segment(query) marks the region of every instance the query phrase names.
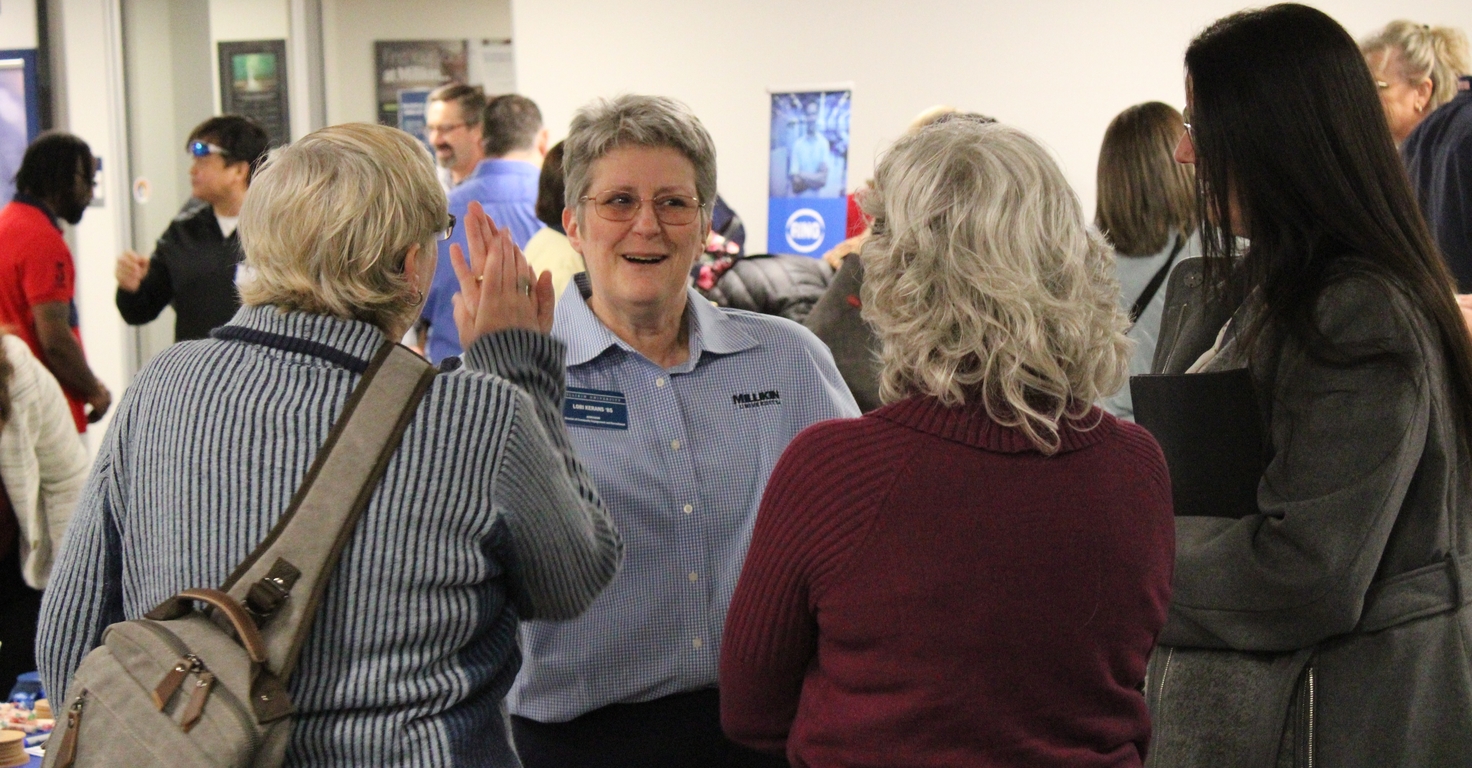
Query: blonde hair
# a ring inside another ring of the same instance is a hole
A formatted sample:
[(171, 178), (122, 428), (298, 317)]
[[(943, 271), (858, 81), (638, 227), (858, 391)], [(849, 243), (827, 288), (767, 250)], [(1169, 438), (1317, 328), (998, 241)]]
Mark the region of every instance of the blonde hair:
[(1429, 77), (1433, 85), (1433, 91), (1426, 108), (1428, 112), (1452, 100), (1456, 95), (1458, 78), (1472, 73), (1472, 63), (1469, 59), (1469, 48), (1467, 36), (1459, 29), (1443, 26), (1434, 27), (1403, 20), (1390, 21), (1383, 29), (1360, 41), (1361, 52), (1366, 55), (1394, 50), (1400, 54), (1400, 77), (1412, 86)]
[(436, 259), (435, 234), (447, 224), (447, 200), (435, 177), (433, 161), (425, 146), (405, 132), (383, 126), (355, 123), (324, 128), (269, 154), (256, 175), (241, 210), (239, 228), (245, 261), (255, 274), (241, 288), (242, 302), (248, 305), (272, 304), (284, 311), (302, 311), (368, 322), (386, 331), (411, 322), (423, 297), (402, 271), (409, 247), (419, 243), (425, 264)]
[(1111, 249), (1086, 228), (1077, 197), (1043, 147), (1019, 130), (997, 124), (965, 120), (942, 122), (899, 140), (880, 160), (874, 192), (863, 200), (864, 211), (875, 217), (873, 235), (864, 247), (863, 317), (873, 325), (881, 345), (880, 397), (887, 403), (914, 394), (933, 396), (949, 407), (980, 402), (994, 421), (1019, 429), (1045, 455), (1057, 452), (1061, 420), (1085, 417), (1094, 401), (1123, 385), (1132, 343), (1124, 336), (1128, 321), (1119, 305)]

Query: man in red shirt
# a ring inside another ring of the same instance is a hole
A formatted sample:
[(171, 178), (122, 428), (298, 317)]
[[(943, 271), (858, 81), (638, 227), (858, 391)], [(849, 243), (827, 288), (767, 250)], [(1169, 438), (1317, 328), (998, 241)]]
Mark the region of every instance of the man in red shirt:
[(86, 142), (69, 134), (53, 131), (40, 137), (28, 147), (16, 178), (16, 197), (0, 211), (0, 324), (24, 340), (62, 386), (70, 404), (78, 431), (84, 432), (88, 423), (100, 420), (111, 404), (111, 394), (90, 370), (83, 353), (74, 302), (75, 270), (70, 251), (62, 237), (58, 219), (77, 224), (92, 199), (95, 160)]

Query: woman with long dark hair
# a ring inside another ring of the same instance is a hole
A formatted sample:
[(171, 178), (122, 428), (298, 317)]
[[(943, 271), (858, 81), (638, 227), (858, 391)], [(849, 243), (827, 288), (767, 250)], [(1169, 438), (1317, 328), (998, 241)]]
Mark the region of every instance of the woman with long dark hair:
[(1239, 308), (1193, 368), (1205, 372), (1247, 368), (1262, 418), (1265, 466), (1253, 506), (1236, 517), (1179, 517), (1173, 601), (1146, 686), (1156, 725), (1150, 763), (1160, 766), (1324, 765), (1328, 766), (1467, 765), (1472, 759), (1472, 613), (1461, 606), (1472, 593), (1468, 504), (1472, 501), (1472, 347), (1453, 298), (1453, 285), (1420, 216), (1386, 124), (1370, 73), (1352, 38), (1327, 15), (1305, 6), (1284, 4), (1228, 16), (1209, 27), (1187, 49), (1188, 126), (1176, 158), (1196, 164), (1209, 286)]

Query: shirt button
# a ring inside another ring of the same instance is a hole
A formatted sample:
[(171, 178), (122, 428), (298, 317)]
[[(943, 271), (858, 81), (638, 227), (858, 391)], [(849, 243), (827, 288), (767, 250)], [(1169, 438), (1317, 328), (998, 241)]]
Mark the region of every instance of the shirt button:
[(693, 511), (693, 505), (689, 504), (685, 504), (683, 508), (684, 514), (691, 514)]
[(655, 383), (657, 387), (662, 388), (666, 385), (666, 379), (662, 378), (658, 378)]
[(698, 574), (692, 571), (688, 576), (689, 581), (693, 583), (697, 582), (699, 578)]
[(671, 441), (670, 445), (673, 450), (679, 450), (681, 443), (680, 445), (680, 440), (676, 439)]
[(703, 642), (701, 638), (697, 637), (692, 639), (692, 644), (695, 649), (701, 649), (703, 646)]

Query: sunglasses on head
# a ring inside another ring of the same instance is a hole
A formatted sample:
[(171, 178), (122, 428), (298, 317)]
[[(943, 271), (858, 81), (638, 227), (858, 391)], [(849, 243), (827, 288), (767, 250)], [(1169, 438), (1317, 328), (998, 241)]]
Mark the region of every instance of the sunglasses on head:
[(227, 151), (220, 146), (202, 141), (193, 141), (188, 144), (187, 148), (190, 155), (196, 158), (202, 158), (212, 154), (218, 154), (224, 157), (228, 155)]

